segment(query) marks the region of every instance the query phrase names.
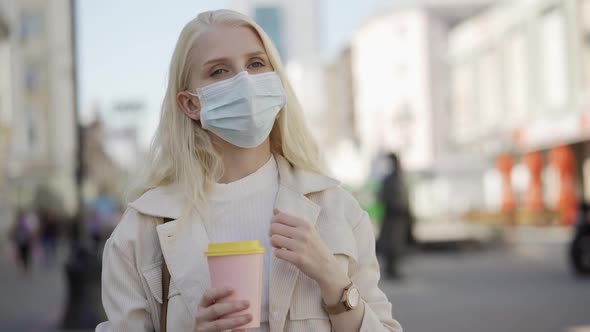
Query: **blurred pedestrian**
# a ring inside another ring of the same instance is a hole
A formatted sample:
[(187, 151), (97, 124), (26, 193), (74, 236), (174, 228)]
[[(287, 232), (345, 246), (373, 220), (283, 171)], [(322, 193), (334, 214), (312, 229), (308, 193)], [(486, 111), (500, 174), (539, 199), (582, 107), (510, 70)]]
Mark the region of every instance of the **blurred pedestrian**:
[(19, 264), (24, 272), (29, 271), (31, 263), (32, 253), (36, 232), (38, 225), (38, 219), (34, 212), (28, 209), (18, 209), (14, 225), (12, 231), (12, 237), (17, 250), (17, 259)]
[(46, 267), (51, 266), (55, 262), (57, 254), (57, 247), (59, 224), (59, 219), (58, 214), (50, 209), (44, 208), (39, 211), (40, 233), (40, 239), (43, 250), (44, 262)]
[(413, 216), (410, 208), (406, 186), (404, 182), (401, 164), (396, 154), (392, 153), (388, 155), (388, 173), (383, 180), (379, 195), (379, 199), (383, 205), (384, 211), (379, 238), (377, 242), (377, 250), (385, 259), (385, 271), (387, 276), (391, 278), (398, 278), (401, 276), (399, 267), (401, 258), (408, 246), (414, 242), (413, 231)]
[(576, 219), (574, 236), (570, 246), (570, 261), (575, 272), (579, 275), (590, 275), (590, 206), (587, 202), (581, 201), (578, 207), (578, 211)]
[(93, 202), (91, 208), (88, 230), (95, 246), (95, 248), (99, 248), (104, 240), (106, 231), (111, 228), (113, 224), (113, 220), (116, 216), (117, 208), (117, 204), (106, 188), (102, 188), (99, 193), (99, 194)]

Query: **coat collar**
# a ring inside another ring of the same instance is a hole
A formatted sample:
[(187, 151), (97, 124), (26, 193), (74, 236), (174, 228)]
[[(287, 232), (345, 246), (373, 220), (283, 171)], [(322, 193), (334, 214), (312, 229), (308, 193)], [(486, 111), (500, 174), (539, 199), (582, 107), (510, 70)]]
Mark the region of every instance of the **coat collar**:
[(156, 217), (176, 219), (180, 218), (183, 210), (183, 200), (181, 188), (178, 182), (166, 185), (160, 186), (150, 190), (145, 193), (137, 199), (128, 205), (143, 214)]
[[(179, 183), (173, 183), (166, 185), (157, 187), (148, 191), (129, 205), (141, 213), (147, 215), (164, 218), (179, 219), (184, 210), (184, 200)], [(295, 192), (305, 196), (315, 192), (323, 191), (338, 186), (340, 182), (330, 177), (317, 173), (305, 170), (295, 167), (281, 155), (275, 154), (275, 158), (277, 162), (281, 186), (287, 187)]]
[(280, 180), (280, 184), (291, 189), (299, 194), (306, 195), (313, 193), (322, 191), (339, 186), (340, 182), (337, 180), (325, 175), (295, 167), (286, 159), (282, 156), (275, 154), (275, 158), (277, 161)]
[[(183, 198), (178, 184), (172, 184), (150, 190), (129, 205), (141, 213), (152, 216), (174, 220), (157, 226), (158, 240), (173, 281), (177, 286), (188, 311), (194, 318), (199, 300), (197, 294), (200, 294), (210, 286), (210, 278), (208, 270), (206, 257), (202, 254), (206, 251), (209, 241), (204, 222), (204, 218), (197, 210), (184, 217)], [(305, 196), (338, 186), (339, 182), (329, 177), (293, 167), (284, 157), (274, 155), (278, 165), (280, 184), (274, 207), (315, 225), (322, 208)], [(272, 255), (270, 267), (269, 301), (269, 317), (271, 330), (283, 331), (292, 295), (300, 272), (295, 266)]]

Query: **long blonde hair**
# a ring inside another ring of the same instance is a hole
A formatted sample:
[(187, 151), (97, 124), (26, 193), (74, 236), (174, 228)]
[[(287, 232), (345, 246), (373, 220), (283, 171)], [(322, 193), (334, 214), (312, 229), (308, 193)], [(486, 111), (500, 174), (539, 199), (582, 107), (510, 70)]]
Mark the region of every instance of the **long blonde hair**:
[(202, 13), (185, 25), (176, 44), (170, 66), (166, 93), (163, 101), (159, 125), (152, 142), (144, 170), (130, 194), (130, 199), (136, 198), (151, 189), (176, 182), (180, 185), (188, 209), (206, 207), (207, 197), (207, 188), (221, 176), (223, 171), (222, 161), (216, 152), (206, 131), (184, 114), (177, 103), (177, 93), (188, 89), (190, 70), (189, 54), (196, 40), (208, 27), (218, 24), (250, 27), (259, 35), (270, 62), (281, 79), (286, 95), (286, 104), (278, 115), (270, 135), (271, 150), (275, 154), (281, 155), (295, 167), (322, 173), (322, 168), (318, 148), (305, 124), (301, 107), (287, 79), (277, 51), (267, 34), (251, 19), (247, 16), (231, 10), (217, 10)]

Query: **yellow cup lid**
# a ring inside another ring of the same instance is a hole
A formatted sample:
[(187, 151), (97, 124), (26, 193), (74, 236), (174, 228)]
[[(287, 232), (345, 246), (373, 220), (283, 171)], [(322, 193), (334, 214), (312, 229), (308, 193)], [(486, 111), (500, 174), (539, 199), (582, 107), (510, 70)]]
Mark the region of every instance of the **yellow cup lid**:
[(205, 256), (210, 257), (220, 256), (241, 255), (257, 254), (261, 254), (265, 252), (264, 248), (259, 240), (253, 240), (251, 241), (222, 242), (218, 243), (209, 243), (208, 248), (209, 249), (205, 252)]

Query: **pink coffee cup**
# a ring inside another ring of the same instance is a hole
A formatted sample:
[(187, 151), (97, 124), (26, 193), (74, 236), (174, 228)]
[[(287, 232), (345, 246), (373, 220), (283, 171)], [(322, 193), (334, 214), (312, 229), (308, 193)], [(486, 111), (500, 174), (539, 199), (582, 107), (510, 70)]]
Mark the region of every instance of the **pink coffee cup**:
[(220, 302), (229, 302), (247, 300), (250, 305), (248, 309), (228, 316), (234, 316), (246, 314), (251, 314), (253, 318), (251, 322), (238, 328), (255, 328), (260, 326), (262, 287), (263, 259), (264, 249), (260, 241), (246, 241), (215, 243), (210, 243), (205, 254), (207, 256), (212, 288), (220, 289), (226, 287), (233, 289), (233, 294), (219, 301)]

